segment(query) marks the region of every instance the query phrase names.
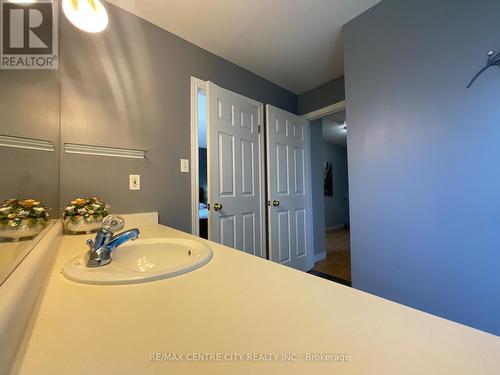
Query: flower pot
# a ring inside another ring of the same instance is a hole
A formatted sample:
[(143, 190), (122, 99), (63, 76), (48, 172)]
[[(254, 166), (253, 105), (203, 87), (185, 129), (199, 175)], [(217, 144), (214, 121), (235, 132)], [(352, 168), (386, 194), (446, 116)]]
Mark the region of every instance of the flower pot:
[(102, 215), (95, 218), (92, 216), (89, 218), (85, 218), (82, 216), (74, 216), (72, 217), (66, 217), (63, 222), (64, 222), (64, 226), (67, 232), (74, 233), (85, 233), (89, 234), (93, 231), (100, 229), (102, 225)]
[(41, 232), (47, 225), (48, 221), (41, 219), (23, 219), (20, 224), (16, 226), (4, 225), (0, 226), (0, 238), (12, 239), (13, 241), (17, 241), (22, 238), (33, 238)]

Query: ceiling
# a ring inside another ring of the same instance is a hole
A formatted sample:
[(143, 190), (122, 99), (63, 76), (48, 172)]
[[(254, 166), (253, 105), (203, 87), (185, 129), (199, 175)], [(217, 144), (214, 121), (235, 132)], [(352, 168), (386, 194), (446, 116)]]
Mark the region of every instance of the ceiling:
[(342, 111), (332, 114), (323, 118), (322, 121), (323, 141), (337, 145), (347, 147), (347, 129), (345, 128), (346, 116), (346, 111), (342, 109)]
[(212, 0), (208, 1), (182, 0), (107, 0), (110, 2), (221, 57), (245, 68), (297, 94), (303, 93), (343, 74), (343, 48), (340, 28), (347, 22), (379, 2), (381, 0)]

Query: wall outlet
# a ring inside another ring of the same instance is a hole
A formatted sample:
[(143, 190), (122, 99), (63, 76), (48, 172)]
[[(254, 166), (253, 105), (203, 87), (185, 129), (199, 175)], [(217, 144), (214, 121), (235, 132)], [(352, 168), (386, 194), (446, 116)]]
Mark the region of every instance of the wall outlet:
[(132, 190), (140, 190), (140, 175), (129, 175), (129, 189)]
[(182, 159), (180, 160), (181, 164), (181, 172), (186, 173), (190, 172), (189, 171), (189, 160), (187, 159)]

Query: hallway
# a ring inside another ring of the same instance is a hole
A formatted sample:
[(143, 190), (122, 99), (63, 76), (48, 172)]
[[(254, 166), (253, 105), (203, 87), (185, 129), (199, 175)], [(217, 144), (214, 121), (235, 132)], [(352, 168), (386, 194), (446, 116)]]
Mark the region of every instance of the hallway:
[(330, 231), (326, 233), (326, 246), (327, 258), (315, 264), (314, 271), (320, 272), (344, 280), (351, 281), (350, 241), (350, 230), (342, 228), (336, 230)]

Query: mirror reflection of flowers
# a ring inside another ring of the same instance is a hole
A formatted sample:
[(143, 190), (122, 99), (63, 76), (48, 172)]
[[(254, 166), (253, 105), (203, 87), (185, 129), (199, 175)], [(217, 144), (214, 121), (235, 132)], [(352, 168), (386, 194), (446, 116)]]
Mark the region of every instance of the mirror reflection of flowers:
[(89, 198), (78, 198), (72, 201), (64, 208), (63, 217), (65, 219), (69, 219), (73, 221), (77, 221), (83, 219), (84, 221), (91, 222), (101, 219), (108, 215), (108, 210), (110, 206), (108, 205), (100, 199), (95, 197), (91, 197)]
[(38, 201), (31, 199), (24, 199), (20, 200), (16, 199), (9, 199), (0, 203), (0, 226), (16, 228), (22, 224), (32, 226), (39, 224), (44, 224), (48, 222), (50, 218), (49, 216), (48, 209)]

